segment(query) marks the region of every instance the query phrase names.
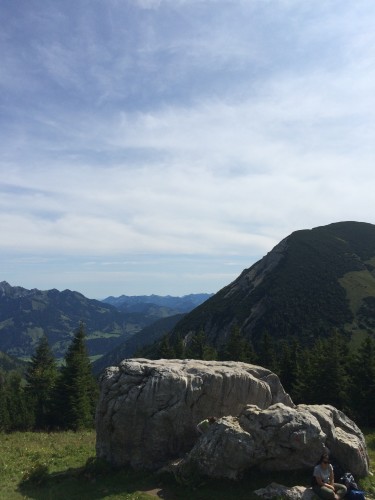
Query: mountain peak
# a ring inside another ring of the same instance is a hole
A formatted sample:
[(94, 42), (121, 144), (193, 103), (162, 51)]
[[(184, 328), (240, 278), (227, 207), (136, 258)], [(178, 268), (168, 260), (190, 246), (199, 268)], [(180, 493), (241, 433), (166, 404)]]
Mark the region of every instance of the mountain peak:
[(281, 241), (264, 257), (249, 268), (243, 271), (240, 276), (186, 316), (175, 327), (174, 334), (186, 335), (203, 329), (209, 342), (217, 348), (224, 343), (234, 325), (238, 326), (244, 336), (256, 344), (265, 332), (279, 340), (289, 337), (297, 336), (301, 342), (307, 342), (313, 337), (328, 335), (334, 329), (340, 329), (348, 335), (356, 335), (370, 330), (375, 332), (372, 317), (375, 313), (375, 226), (368, 223), (350, 221), (334, 223), (312, 229), (295, 231)]

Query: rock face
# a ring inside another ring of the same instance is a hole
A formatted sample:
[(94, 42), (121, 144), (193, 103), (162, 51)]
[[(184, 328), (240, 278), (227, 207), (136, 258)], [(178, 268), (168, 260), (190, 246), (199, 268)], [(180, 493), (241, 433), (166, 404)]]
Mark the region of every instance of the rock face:
[[(119, 466), (128, 464), (135, 468), (158, 469), (174, 459), (184, 457), (173, 470), (183, 480), (193, 473), (213, 477), (238, 478), (245, 469), (256, 467), (262, 470), (287, 470), (312, 469), (323, 452), (329, 450), (335, 457), (343, 469), (350, 471), (358, 478), (368, 474), (369, 462), (364, 436), (358, 427), (342, 412), (329, 405), (294, 405), (275, 374), (259, 366), (236, 362), (224, 362), (189, 360), (162, 360), (126, 359), (119, 366), (107, 369), (101, 379), (101, 393), (96, 416), (97, 438), (97, 456)], [(211, 415), (219, 418), (201, 437), (196, 430), (197, 423)]]
[(235, 479), (245, 470), (255, 466), (262, 470), (293, 470), (313, 468), (322, 453), (328, 449), (334, 454), (342, 467), (360, 477), (368, 474), (368, 458), (364, 438), (359, 428), (341, 412), (330, 406), (313, 406), (301, 405), (294, 408), (279, 403), (262, 410), (254, 405), (246, 407), (238, 417), (224, 417), (211, 426), (207, 433), (201, 437), (186, 458), (179, 464), (177, 473), (182, 480), (194, 470), (200, 474), (211, 477), (226, 477)]
[(362, 477), (367, 475), (369, 468), (369, 460), (365, 440), (363, 434), (356, 424), (342, 412), (329, 405), (299, 405), (298, 409), (307, 409), (318, 420), (321, 427), (326, 436), (326, 445), (333, 455), (339, 458), (341, 466), (346, 470), (352, 472), (355, 476)]
[(288, 500), (312, 500), (313, 498), (317, 498), (311, 488), (307, 488), (303, 486), (299, 486), (287, 487), (283, 485), (274, 482), (264, 488), (254, 491), (257, 496), (267, 499), (282, 498)]
[[(104, 458), (114, 465), (130, 464), (135, 468), (158, 469), (170, 459), (190, 450), (198, 438), (196, 427), (198, 422), (210, 415), (218, 417), (233, 417), (240, 414), (246, 405), (252, 404), (263, 410), (280, 401), (285, 408), (294, 406), (290, 398), (285, 392), (277, 376), (268, 370), (258, 366), (235, 362), (223, 362), (192, 360), (163, 360), (129, 359), (124, 361), (117, 367), (112, 367), (106, 370), (101, 378), (101, 393), (96, 416), (97, 440), (96, 448), (98, 457)], [(231, 459), (238, 452), (234, 447)]]

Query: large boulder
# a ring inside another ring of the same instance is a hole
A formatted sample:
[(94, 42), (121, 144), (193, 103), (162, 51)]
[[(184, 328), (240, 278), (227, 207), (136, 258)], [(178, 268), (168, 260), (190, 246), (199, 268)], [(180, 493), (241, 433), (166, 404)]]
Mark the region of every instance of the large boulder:
[(184, 460), (179, 463), (176, 473), (182, 480), (186, 479), (192, 471), (201, 475), (212, 477), (225, 477), (235, 479), (239, 477), (243, 471), (253, 467), (270, 471), (312, 469), (322, 453), (329, 448), (331, 452), (335, 452), (336, 457), (342, 467), (349, 470), (360, 477), (368, 474), (368, 457), (362, 432), (346, 416), (334, 408), (326, 406), (321, 407), (302, 405), (294, 408), (278, 403), (266, 409), (261, 409), (253, 405), (246, 407), (238, 417), (226, 417), (219, 420), (211, 426), (206, 434), (202, 436)]
[(96, 445), (97, 455), (115, 465), (129, 464), (136, 468), (156, 469), (164, 465), (169, 459), (179, 456), (192, 448), (197, 439), (196, 425), (200, 421), (210, 415), (218, 417), (239, 415), (247, 404), (252, 404), (263, 410), (280, 401), (286, 407), (294, 407), (293, 403), (284, 390), (277, 376), (265, 368), (238, 362), (223, 362), (192, 360), (163, 360), (129, 359), (123, 361), (119, 366), (107, 369), (101, 377), (101, 392), (96, 415), (97, 441)]

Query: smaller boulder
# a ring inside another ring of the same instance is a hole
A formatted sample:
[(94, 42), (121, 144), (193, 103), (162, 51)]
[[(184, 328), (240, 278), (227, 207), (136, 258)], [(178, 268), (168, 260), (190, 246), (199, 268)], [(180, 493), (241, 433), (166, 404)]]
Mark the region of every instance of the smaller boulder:
[(303, 486), (298, 486), (288, 487), (274, 482), (264, 488), (253, 491), (256, 495), (266, 499), (281, 498), (292, 500), (312, 500), (314, 496), (314, 493), (311, 488), (307, 488)]
[(318, 421), (321, 428), (327, 437), (326, 440), (326, 446), (332, 454), (338, 461), (343, 469), (349, 471), (357, 477), (364, 477), (368, 475), (369, 471), (369, 459), (365, 439), (363, 434), (356, 424), (341, 411), (330, 405), (298, 405), (297, 409), (306, 410), (312, 414)]
[(312, 469), (323, 452), (330, 450), (343, 468), (350, 470), (359, 477), (364, 476), (368, 473), (368, 456), (363, 435), (351, 420), (333, 407), (310, 407), (304, 404), (293, 409), (279, 402), (266, 409), (261, 409), (255, 405), (247, 405), (238, 417), (224, 417), (211, 425), (207, 433), (202, 436), (178, 467), (180, 477), (187, 476), (193, 469), (195, 474), (211, 477), (237, 479), (245, 470), (256, 467), (262, 470), (272, 471)]

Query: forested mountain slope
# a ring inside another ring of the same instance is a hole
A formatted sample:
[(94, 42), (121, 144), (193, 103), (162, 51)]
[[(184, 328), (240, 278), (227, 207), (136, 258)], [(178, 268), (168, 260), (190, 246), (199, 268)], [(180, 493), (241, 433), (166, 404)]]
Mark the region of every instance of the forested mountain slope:
[(146, 327), (112, 350), (93, 363), (93, 372), (98, 375), (105, 367), (116, 365), (124, 359), (132, 357), (143, 347), (157, 341), (170, 331), (183, 316), (184, 318), (184, 313), (161, 319)]
[(28, 357), (33, 354), (36, 343), (45, 333), (56, 356), (62, 356), (80, 322), (85, 322), (89, 334), (87, 340), (89, 351), (94, 354), (108, 350), (123, 339), (128, 332), (126, 317), (115, 308), (98, 300), (88, 299), (78, 292), (67, 290), (60, 292), (55, 289), (44, 291), (36, 289), (28, 290), (21, 287), (13, 287), (4, 281), (0, 283), (0, 350), (18, 357)]
[(358, 222), (340, 222), (308, 230), (296, 231), (282, 241), (262, 259), (249, 268), (244, 270), (238, 278), (183, 318), (176, 326), (171, 335), (171, 341), (181, 338), (190, 338), (202, 330), (208, 342), (218, 349), (226, 342), (233, 326), (239, 327), (243, 336), (257, 345), (266, 331), (274, 340), (297, 337), (302, 344), (307, 344), (320, 336), (326, 336), (336, 328), (348, 337), (366, 332), (375, 333), (375, 225)]
[[(89, 299), (75, 291), (65, 290), (61, 292), (55, 289), (43, 291), (36, 289), (29, 290), (3, 281), (0, 285), (0, 350), (17, 357), (28, 358), (34, 353), (35, 346), (43, 335), (47, 336), (55, 357), (62, 357), (81, 321), (85, 324), (87, 335), (86, 340), (89, 354), (97, 356), (105, 354), (132, 337), (136, 333), (162, 318), (173, 316), (183, 311), (190, 311), (208, 297), (208, 294), (194, 294), (186, 297), (132, 296), (111, 297), (103, 301)], [(151, 343), (155, 340), (153, 333), (149, 331)]]

